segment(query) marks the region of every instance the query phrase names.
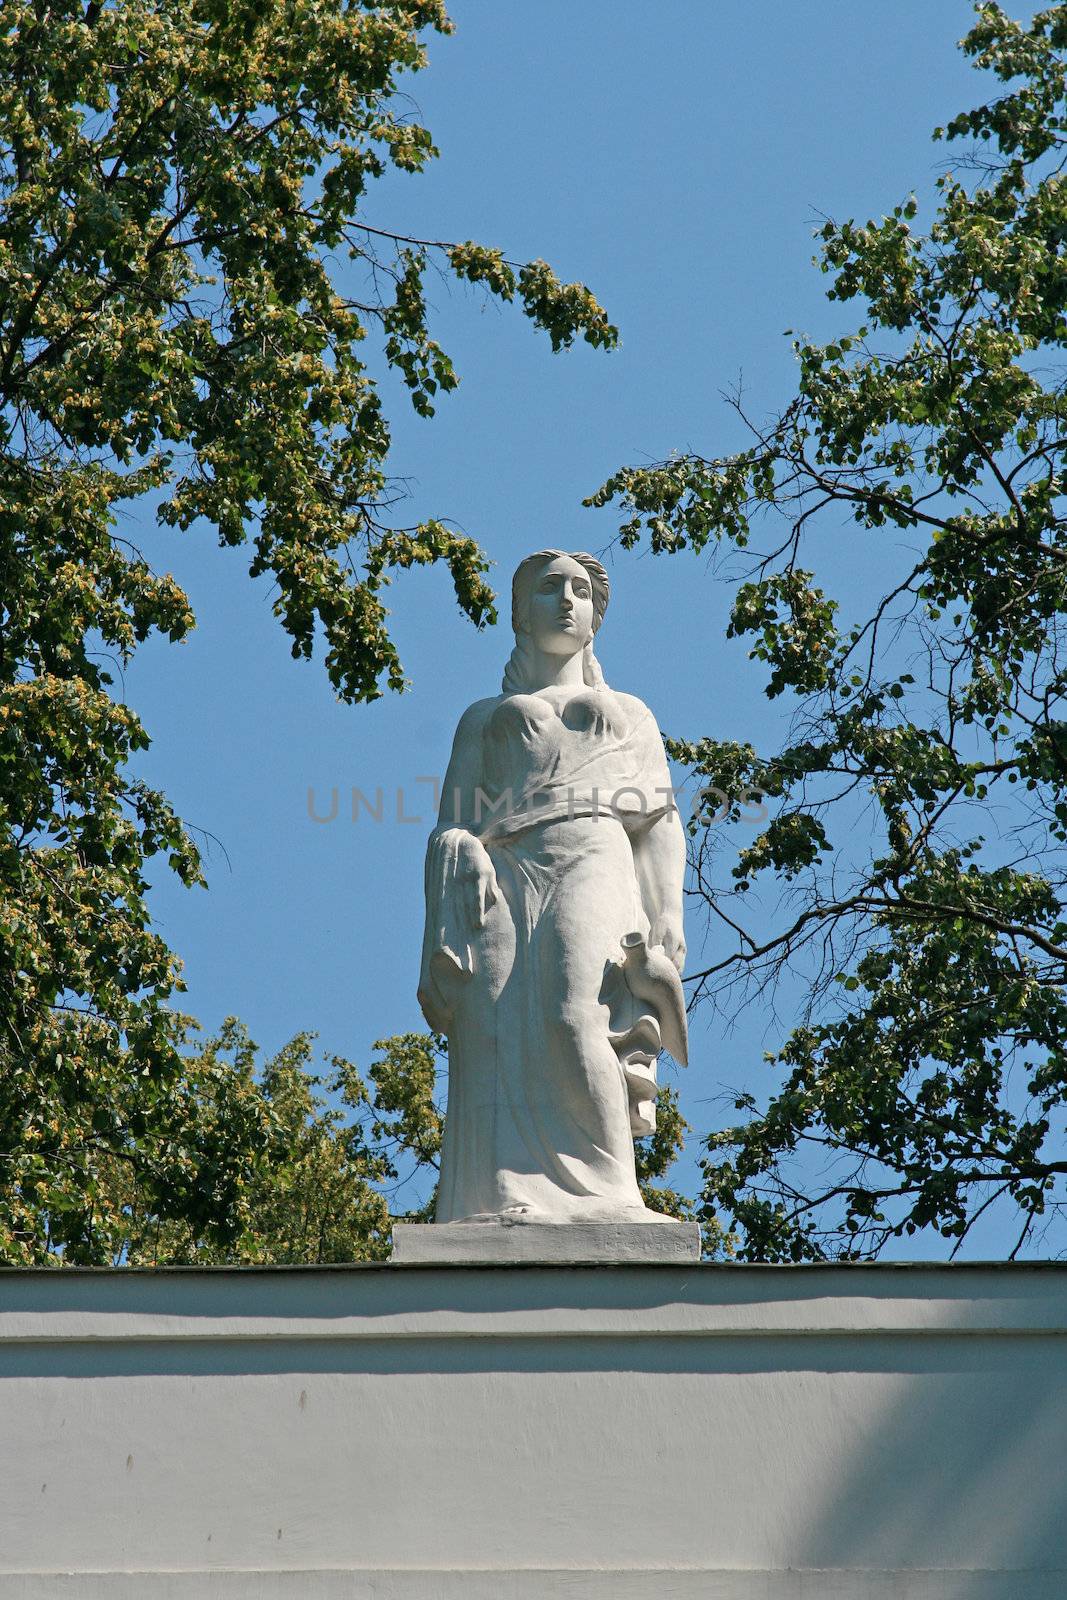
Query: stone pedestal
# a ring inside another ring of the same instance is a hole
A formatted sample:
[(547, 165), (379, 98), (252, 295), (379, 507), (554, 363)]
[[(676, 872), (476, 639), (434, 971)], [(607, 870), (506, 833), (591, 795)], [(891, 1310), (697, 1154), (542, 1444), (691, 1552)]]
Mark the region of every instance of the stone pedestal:
[(692, 1264), (397, 1266), (321, 1269), (0, 1272), (0, 1600), (1062, 1600), (1067, 1593), (1067, 1271), (1061, 1266), (756, 1268)]
[(532, 1222), (503, 1218), (477, 1223), (425, 1224), (396, 1224), (393, 1233), (393, 1261), (398, 1264), (563, 1264), (625, 1264), (697, 1262), (701, 1251), (699, 1227), (695, 1222), (583, 1222), (559, 1224)]

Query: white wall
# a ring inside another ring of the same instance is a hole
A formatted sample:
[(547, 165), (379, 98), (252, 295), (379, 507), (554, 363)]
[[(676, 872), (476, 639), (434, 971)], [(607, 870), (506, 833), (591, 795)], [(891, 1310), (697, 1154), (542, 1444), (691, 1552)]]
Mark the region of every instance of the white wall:
[(0, 1597), (10, 1600), (460, 1600), (644, 1600), (1063, 1600), (1067, 1595), (1067, 1267), (398, 1267), (140, 1272), (0, 1272)]

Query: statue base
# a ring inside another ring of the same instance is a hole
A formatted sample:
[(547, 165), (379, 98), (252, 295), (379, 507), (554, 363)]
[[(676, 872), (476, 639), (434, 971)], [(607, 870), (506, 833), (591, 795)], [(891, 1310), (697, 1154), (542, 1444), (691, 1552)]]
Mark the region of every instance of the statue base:
[(695, 1222), (653, 1221), (542, 1222), (506, 1217), (474, 1222), (397, 1224), (393, 1231), (392, 1261), (403, 1265), (520, 1264), (675, 1263), (698, 1262), (701, 1252), (699, 1225)]

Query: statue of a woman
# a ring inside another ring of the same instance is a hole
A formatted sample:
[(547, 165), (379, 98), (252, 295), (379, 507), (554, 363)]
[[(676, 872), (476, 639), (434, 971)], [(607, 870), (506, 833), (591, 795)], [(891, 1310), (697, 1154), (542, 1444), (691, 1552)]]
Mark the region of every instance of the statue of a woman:
[(679, 977), (685, 951), (682, 923), (684, 841), (657, 724), (642, 701), (607, 687), (592, 646), (608, 605), (608, 575), (594, 557), (542, 549), (519, 564), (513, 583), (514, 645), (500, 695), (476, 701), (460, 719), (426, 865), (427, 916), (419, 999), (430, 1027), (449, 1036), (449, 1085), (436, 1221), (507, 1219), (549, 1221), (660, 1220), (643, 1205), (635, 1174), (633, 1134), (653, 1127), (654, 1058), (662, 1042), (684, 1061), (685, 1029)]

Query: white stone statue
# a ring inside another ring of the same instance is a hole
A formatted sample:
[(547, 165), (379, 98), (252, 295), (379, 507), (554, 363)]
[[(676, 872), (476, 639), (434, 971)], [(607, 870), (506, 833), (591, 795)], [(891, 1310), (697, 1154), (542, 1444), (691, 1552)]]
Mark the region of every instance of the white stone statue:
[(476, 701), (460, 719), (426, 863), (426, 923), (419, 1000), (429, 1025), (449, 1038), (449, 1087), (436, 1220), (453, 1221), (670, 1221), (645, 1207), (636, 1182), (633, 1136), (654, 1129), (655, 1061), (661, 1045), (685, 1063), (685, 1012), (679, 975), (684, 959), (682, 897), (685, 845), (657, 724), (640, 699), (608, 688), (592, 647), (610, 595), (607, 574), (592, 556), (549, 549), (527, 557), (514, 573), (512, 617), (516, 640), (499, 695)]

